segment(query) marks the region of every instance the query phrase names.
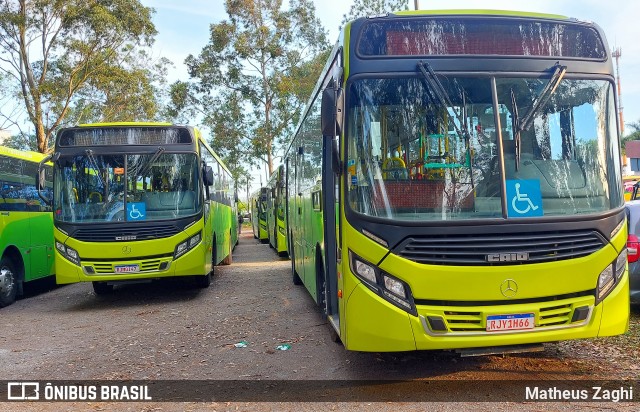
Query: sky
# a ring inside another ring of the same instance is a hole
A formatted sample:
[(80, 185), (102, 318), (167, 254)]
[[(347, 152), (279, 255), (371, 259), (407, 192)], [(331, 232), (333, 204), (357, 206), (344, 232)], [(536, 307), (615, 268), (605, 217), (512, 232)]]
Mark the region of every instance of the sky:
[[(418, 0), (420, 10), (439, 9), (490, 9), (524, 11), (558, 14), (578, 19), (596, 22), (604, 31), (611, 49), (621, 48), (619, 66), (622, 103), (625, 123), (640, 121), (640, 82), (634, 76), (640, 74), (640, 25), (637, 20), (640, 15), (640, 2), (636, 0), (616, 0), (611, 2), (598, 0), (503, 0), (483, 1), (479, 0)], [(158, 31), (154, 48), (154, 56), (169, 58), (175, 65), (169, 74), (169, 81), (189, 80), (184, 61), (189, 54), (197, 55), (208, 42), (210, 24), (220, 22), (227, 17), (224, 8), (224, 0), (141, 0), (142, 4), (155, 9), (154, 22)], [(340, 23), (352, 4), (352, 0), (313, 0), (316, 7), (316, 14), (329, 34), (329, 39), (333, 42), (337, 39)], [(414, 0), (408, 0), (409, 9), (414, 9)], [(254, 189), (259, 185), (259, 176), (255, 174), (256, 183)], [(624, 132), (629, 132), (630, 128), (626, 127)], [(284, 0), (285, 6), (289, 0)]]

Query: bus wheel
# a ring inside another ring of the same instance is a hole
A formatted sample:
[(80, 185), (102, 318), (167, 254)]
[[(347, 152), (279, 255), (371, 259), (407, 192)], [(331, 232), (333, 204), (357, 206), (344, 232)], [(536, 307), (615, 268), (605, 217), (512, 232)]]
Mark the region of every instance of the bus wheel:
[(301, 285), (302, 283), (301, 279), (300, 278), (295, 269), (295, 261), (294, 250), (293, 246), (291, 233), (289, 231), (289, 246), (290, 250), (289, 257), (290, 255), (291, 264), (292, 280), (294, 285)]
[(6, 256), (0, 260), (0, 307), (4, 307), (12, 304), (15, 300), (17, 292), (17, 282), (16, 278), (17, 274), (13, 262)]
[(331, 324), (328, 325), (330, 331), (329, 332), (330, 338), (332, 342), (337, 343), (342, 343), (341, 339), (339, 335)]
[(114, 285), (110, 285), (105, 282), (95, 281), (93, 281), (92, 284), (94, 291), (95, 295), (103, 295), (111, 293), (114, 289)]
[(318, 251), (317, 253), (316, 260), (316, 285), (317, 299), (317, 303), (320, 307), (325, 317), (328, 313), (326, 302), (326, 293), (325, 276), (324, 267), (322, 264), (322, 259)]
[(204, 289), (209, 287), (211, 283), (211, 272), (204, 275), (202, 275), (194, 276), (195, 285), (199, 288), (200, 288)]
[(291, 263), (292, 267), (291, 268), (292, 272), (292, 276), (293, 284), (296, 285), (302, 285), (303, 282), (297, 273), (296, 269), (295, 268), (295, 260), (292, 254), (291, 259)]

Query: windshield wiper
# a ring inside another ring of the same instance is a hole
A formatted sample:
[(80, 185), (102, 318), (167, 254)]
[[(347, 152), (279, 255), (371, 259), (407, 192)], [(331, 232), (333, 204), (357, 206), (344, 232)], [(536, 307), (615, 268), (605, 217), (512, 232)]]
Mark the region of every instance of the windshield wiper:
[(106, 186), (105, 182), (102, 177), (100, 168), (92, 150), (88, 149), (85, 152), (85, 153), (91, 163), (91, 166), (95, 168), (96, 172), (96, 174), (101, 183), (103, 188), (107, 187)]
[(470, 139), (470, 135), (466, 126), (466, 122), (464, 122), (459, 113), (458, 113), (453, 109), (453, 105), (446, 90), (431, 67), (427, 62), (421, 61), (418, 63), (418, 67), (426, 81), (438, 100), (440, 104), (446, 108), (452, 108), (452, 111), (460, 124), (460, 128), (455, 122), (451, 122), (459, 136), (463, 136), (468, 142)]
[(517, 111), (517, 107), (515, 95), (511, 88), (511, 95), (514, 114), (513, 121), (514, 134), (516, 171), (519, 170), (521, 134), (522, 131), (527, 131), (531, 125), (535, 116), (539, 109), (545, 105), (556, 90), (567, 71), (567, 66), (560, 65), (558, 61), (554, 66), (554, 71), (550, 79), (541, 92), (534, 101), (533, 104), (520, 121)]
[(158, 147), (157, 151), (154, 154), (140, 169), (140, 171), (136, 174), (139, 176), (144, 176), (146, 173), (151, 167), (156, 160), (164, 153), (165, 149), (164, 147)]
[[(461, 127), (458, 127), (455, 121), (451, 121), (455, 129), (458, 136), (462, 136), (465, 140), (467, 148), (467, 154), (469, 161), (469, 167), (472, 172), (473, 169), (473, 160), (470, 153), (471, 147), (471, 136), (468, 129), (466, 120), (467, 114), (460, 115), (466, 111), (466, 94), (462, 89), (462, 105), (460, 113), (456, 111), (446, 90), (436, 75), (429, 63), (424, 61), (418, 61), (418, 67), (429, 87), (444, 108), (448, 110), (450, 108)], [(474, 188), (473, 172), (470, 173), (471, 185)]]
[(522, 119), (522, 123), (518, 125), (519, 132), (528, 130), (535, 115), (540, 108), (547, 103), (552, 94), (554, 93), (567, 71), (567, 67), (556, 63), (554, 67), (555, 69), (553, 74), (549, 81), (534, 102), (530, 109)]
[(512, 87), (511, 89), (512, 116), (512, 132), (514, 136), (515, 166), (516, 171), (520, 170), (519, 169), (520, 159), (521, 137), (519, 120), (518, 108), (516, 99), (515, 94)]

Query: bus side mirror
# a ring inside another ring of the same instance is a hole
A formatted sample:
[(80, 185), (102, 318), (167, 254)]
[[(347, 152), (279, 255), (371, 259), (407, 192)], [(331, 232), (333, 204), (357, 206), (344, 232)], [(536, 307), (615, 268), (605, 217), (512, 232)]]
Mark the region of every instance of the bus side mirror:
[(206, 166), (204, 167), (203, 178), (203, 182), (205, 186), (211, 186), (214, 184), (214, 180), (213, 169), (211, 166)]
[(46, 174), (44, 164), (53, 158), (55, 162), (59, 157), (59, 152), (54, 155), (50, 155), (41, 160), (38, 166), (36, 174), (36, 188), (38, 195), (46, 205), (50, 206), (52, 203), (51, 199), (44, 196), (43, 191), (45, 190), (46, 182)]
[(36, 175), (37, 189), (38, 190), (40, 191), (45, 189), (46, 182), (45, 175), (45, 170), (43, 169), (39, 169)]
[(344, 103), (343, 92), (341, 88), (336, 88), (332, 84), (323, 90), (321, 106), (321, 127), (323, 136), (334, 137), (341, 134), (343, 121), (343, 113)]

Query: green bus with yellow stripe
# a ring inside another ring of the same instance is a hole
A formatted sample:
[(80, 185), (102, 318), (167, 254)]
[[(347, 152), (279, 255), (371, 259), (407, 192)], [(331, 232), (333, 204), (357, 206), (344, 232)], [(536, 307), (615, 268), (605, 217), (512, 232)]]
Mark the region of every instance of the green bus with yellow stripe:
[[(46, 155), (36, 152), (15, 150), (0, 145), (0, 308), (9, 305), (15, 301), (16, 297), (22, 295), (26, 283), (54, 275), (53, 225), (50, 205), (38, 196), (36, 179), (39, 165)], [(45, 199), (50, 199), (52, 194), (52, 171), (51, 164), (43, 164), (43, 187), (41, 192)]]
[(199, 287), (209, 287), (215, 265), (232, 263), (232, 251), (238, 240), (236, 204), (237, 200), (231, 175), (224, 164), (208, 145), (196, 128), (167, 123), (105, 123), (84, 125), (62, 129), (57, 134), (54, 153), (50, 157), (53, 164), (53, 216), (56, 253), (56, 281), (60, 284), (92, 282), (96, 294), (108, 293), (119, 283), (149, 281), (159, 278), (190, 276)]
[(266, 203), (267, 207), (266, 216), (269, 241), (270, 245), (280, 257), (288, 257), (288, 248), (286, 232), (285, 210), (286, 206), (284, 194), (285, 182), (284, 167), (281, 165), (274, 171), (267, 184), (267, 199)]
[(284, 159), (287, 207), (286, 224), (294, 282), (305, 286), (346, 348), (359, 351), (404, 351), (430, 349), (454, 349), (477, 354), (537, 349), (545, 342), (623, 334), (628, 328), (629, 304), (625, 216), (622, 190), (615, 81), (611, 55), (603, 32), (596, 24), (562, 16), (487, 10), (403, 12), (358, 19), (345, 25), (293, 135)]
[(267, 222), (267, 205), (268, 187), (262, 187), (250, 196), (251, 217), (252, 229), (254, 238), (259, 240), (263, 243), (267, 243), (269, 240), (269, 236)]

